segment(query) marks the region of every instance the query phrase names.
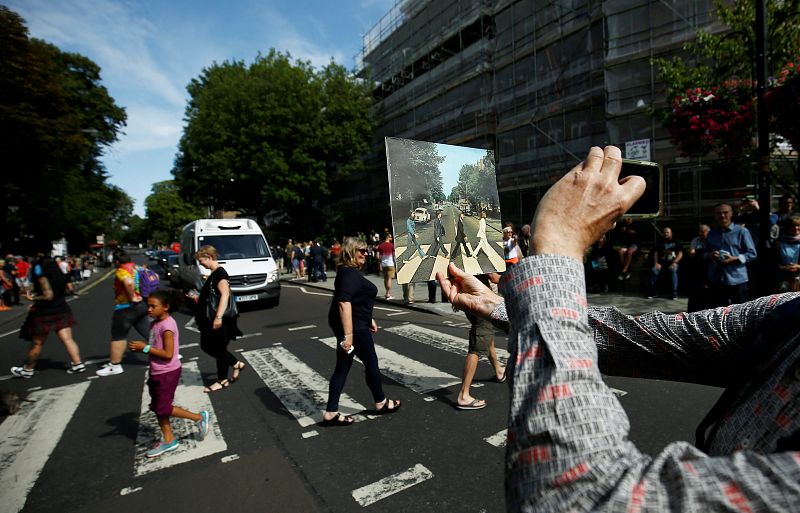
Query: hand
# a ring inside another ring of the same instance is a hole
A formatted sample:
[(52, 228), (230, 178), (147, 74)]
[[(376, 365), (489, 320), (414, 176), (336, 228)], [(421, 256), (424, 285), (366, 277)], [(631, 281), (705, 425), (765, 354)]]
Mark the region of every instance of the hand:
[(618, 147), (608, 146), (604, 150), (593, 146), (584, 161), (576, 166), (551, 187), (540, 202), (532, 223), (532, 242), (533, 254), (561, 254), (581, 261), (585, 250), (604, 233), (612, 229), (617, 219), (629, 209), (645, 190), (645, 180), (637, 176), (629, 176), (620, 181), (621, 153)]
[(346, 353), (349, 353), (351, 348), (353, 345), (353, 337), (354, 336), (350, 335), (349, 336), (345, 336), (344, 340), (341, 341), (340, 346)]
[(720, 260), (720, 252), (718, 249), (707, 254), (707, 258), (711, 260), (718, 261)]
[(452, 261), (448, 267), (449, 279), (440, 272), (436, 272), (436, 278), (445, 294), (454, 308), (460, 309), (471, 313), (479, 317), (488, 318), (497, 305), (503, 301), (501, 297), (494, 293), (474, 276), (461, 271)]
[(212, 328), (215, 329), (213, 330), (220, 329), (222, 325), (222, 319), (215, 317), (212, 324)]
[(377, 332), (379, 328), (375, 320), (373, 319), (372, 318), (370, 327), (369, 329), (371, 333), (375, 333)]
[(654, 267), (655, 269), (660, 271), (662, 267), (663, 266), (659, 263), (657, 261), (654, 265)]
[(738, 257), (730, 256), (728, 256), (719, 262), (723, 265), (727, 265), (735, 263), (739, 263), (740, 261)]
[(146, 343), (142, 341), (130, 341), (128, 345), (129, 350), (134, 351), (134, 352), (141, 351), (146, 345)]

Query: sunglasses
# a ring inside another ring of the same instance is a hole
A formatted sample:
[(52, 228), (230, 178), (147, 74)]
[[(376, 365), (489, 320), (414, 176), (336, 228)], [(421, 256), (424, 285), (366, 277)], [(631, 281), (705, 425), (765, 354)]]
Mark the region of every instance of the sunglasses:
[(357, 251), (363, 255), (366, 255), (368, 252), (367, 248), (358, 248)]

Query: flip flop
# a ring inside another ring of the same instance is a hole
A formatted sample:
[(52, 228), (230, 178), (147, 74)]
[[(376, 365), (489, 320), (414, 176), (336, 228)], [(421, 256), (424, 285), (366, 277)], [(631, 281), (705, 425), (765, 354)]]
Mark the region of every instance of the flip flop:
[(463, 410), (476, 410), (484, 408), (488, 404), (484, 400), (478, 399), (474, 399), (470, 403), (465, 405), (459, 404), (456, 405), (457, 408)]
[(325, 426), (347, 426), (353, 424), (354, 420), (352, 416), (346, 416), (341, 413), (336, 413), (338, 414), (330, 419), (323, 418), (322, 424)]

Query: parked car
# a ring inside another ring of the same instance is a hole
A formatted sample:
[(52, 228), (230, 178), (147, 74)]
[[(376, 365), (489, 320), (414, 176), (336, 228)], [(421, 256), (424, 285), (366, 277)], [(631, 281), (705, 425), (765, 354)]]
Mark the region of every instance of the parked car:
[(176, 253), (172, 255), (168, 255), (167, 260), (167, 265), (164, 271), (164, 275), (165, 279), (169, 281), (170, 285), (176, 288), (180, 286), (179, 265), (179, 254)]
[(413, 212), (413, 218), (416, 223), (427, 223), (431, 221), (431, 216), (427, 209), (422, 207), (416, 208)]

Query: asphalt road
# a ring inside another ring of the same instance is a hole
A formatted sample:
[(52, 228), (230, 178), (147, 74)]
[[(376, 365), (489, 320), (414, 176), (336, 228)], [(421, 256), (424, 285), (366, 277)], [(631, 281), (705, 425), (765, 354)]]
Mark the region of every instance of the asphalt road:
[[(112, 302), (111, 279), (105, 279), (70, 303), (80, 324), (74, 330), (84, 359), (93, 363), (85, 375), (68, 375), (63, 370), (67, 360), (62, 345), (51, 335), (37, 367), (40, 373), (30, 380), (7, 379), (7, 368), (20, 362), (27, 345), (14, 334), (22, 319), (5, 324), (0, 334), (0, 387), (31, 398), (17, 415), (3, 418), (0, 430), (0, 485), (4, 491), (0, 512), (101, 511), (137, 512), (153, 506), (177, 511), (396, 512), (435, 510), (446, 512), (504, 512), (504, 436), (508, 399), (508, 386), (492, 381), (489, 364), (481, 362), (472, 394), (489, 402), (483, 411), (459, 411), (454, 406), (466, 349), (467, 325), (463, 316), (446, 316), (412, 310), (394, 304), (378, 303), (374, 314), (381, 329), (376, 336), (386, 395), (404, 402), (399, 413), (376, 417), (360, 363), (353, 363), (341, 407), (358, 413), (359, 422), (346, 428), (318, 425), (335, 359), (326, 319), (331, 293), (299, 282), (284, 284), (280, 307), (268, 310), (243, 309), (240, 326), (245, 335), (230, 346), (248, 365), (240, 380), (227, 389), (208, 396), (199, 392), (201, 383), (214, 380), (214, 362), (200, 350), (188, 311), (174, 315), (180, 327), (184, 374), (175, 404), (212, 408), (213, 433), (203, 442), (195, 442), (188, 426), (181, 451), (146, 462), (141, 453), (152, 438), (153, 414), (147, 411), (146, 361), (141, 354), (126, 354), (123, 375), (93, 379), (97, 364), (106, 359)], [(631, 438), (643, 451), (654, 454), (671, 440), (691, 440), (694, 428), (721, 391), (709, 387), (631, 379), (608, 379), (631, 418)], [(506, 349), (506, 337), (497, 334), (497, 347)]]

